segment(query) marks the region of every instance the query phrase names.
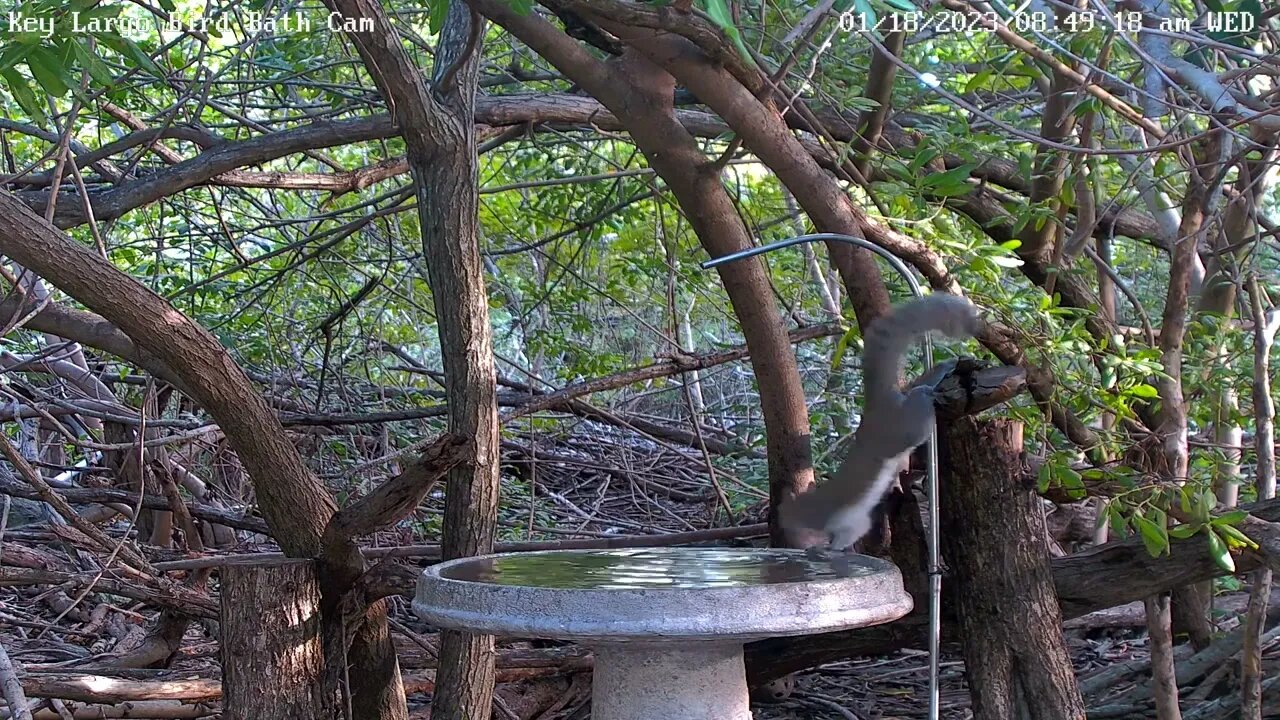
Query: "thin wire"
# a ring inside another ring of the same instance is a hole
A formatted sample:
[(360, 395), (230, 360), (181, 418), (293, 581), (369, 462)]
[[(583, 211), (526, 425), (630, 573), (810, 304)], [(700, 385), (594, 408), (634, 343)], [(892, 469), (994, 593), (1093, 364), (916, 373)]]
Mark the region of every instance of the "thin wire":
[[(939, 516), (938, 495), (939, 465), (936, 418), (930, 429), (927, 451), (927, 472), (926, 491), (929, 503), (927, 534), (927, 546), (930, 602), (928, 640), (929, 662), (929, 720), (938, 720), (940, 708), (939, 666), (940, 660), (941, 610), (941, 566), (939, 546)], [(923, 296), (922, 288), (915, 275), (902, 260), (887, 250), (865, 239), (837, 233), (812, 233), (733, 253), (700, 263), (701, 268), (710, 269), (735, 261), (752, 257), (776, 250), (816, 241), (833, 241), (853, 245), (871, 251), (883, 259), (905, 279), (913, 296), (918, 298)], [(926, 334), (922, 341), (926, 372), (933, 367), (932, 341)]]

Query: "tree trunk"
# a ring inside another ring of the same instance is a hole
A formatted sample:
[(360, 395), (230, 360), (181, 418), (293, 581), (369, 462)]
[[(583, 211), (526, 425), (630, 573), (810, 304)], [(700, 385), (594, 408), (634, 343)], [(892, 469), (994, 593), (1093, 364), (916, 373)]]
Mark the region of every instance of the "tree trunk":
[[(1213, 481), (1221, 506), (1233, 509), (1238, 503), (1243, 433), (1240, 425), (1235, 419), (1239, 414), (1239, 404), (1234, 388), (1224, 381), (1213, 385), (1208, 369), (1201, 373), (1200, 381), (1214, 397), (1211, 426), (1216, 447), (1221, 457), (1215, 461)], [(1229, 248), (1222, 246), (1220, 254), (1210, 257), (1194, 310), (1195, 322), (1203, 322), (1206, 317), (1215, 317), (1225, 321), (1232, 318), (1236, 303), (1236, 281), (1239, 271)], [(1195, 650), (1201, 651), (1210, 644), (1214, 630), (1210, 615), (1213, 590), (1211, 580), (1175, 589), (1171, 598), (1172, 630), (1175, 635), (1186, 634)], [(1208, 368), (1227, 363), (1226, 338), (1220, 335), (1210, 346), (1213, 358)], [(1236, 245), (1249, 239), (1223, 237), (1223, 245)]]
[(1207, 647), (1212, 642), (1213, 630), (1209, 617), (1212, 595), (1212, 580), (1206, 580), (1173, 589), (1170, 596), (1171, 631), (1176, 635), (1186, 635), (1193, 649), (1197, 652)]
[(320, 593), (314, 562), (307, 560), (282, 560), (274, 563), (228, 564), (220, 569), (221, 649), (224, 720), (259, 720), (263, 718), (287, 718), (299, 720), (331, 720), (342, 716), (333, 685), (326, 686), (324, 677), (326, 668), (320, 620)]
[[(1247, 282), (1251, 314), (1254, 324), (1254, 377), (1252, 386), (1255, 426), (1256, 488), (1259, 499), (1272, 499), (1276, 493), (1276, 469), (1274, 435), (1274, 406), (1271, 393), (1270, 368), (1270, 352), (1280, 321), (1275, 306), (1264, 311), (1262, 294), (1256, 276), (1251, 276)], [(1245, 619), (1241, 666), (1241, 720), (1261, 720), (1263, 713), (1262, 687), (1263, 675), (1261, 637), (1270, 600), (1273, 575), (1268, 567), (1253, 573), (1248, 612)]]
[[(434, 138), (441, 146), (430, 156), (410, 149), (410, 166), (418, 183), (419, 216), (423, 229), (424, 251), (438, 322), (449, 409), (449, 431), (475, 440), (474, 461), (451, 472), (448, 477), (442, 544), (444, 560), (492, 552), (499, 504), (499, 432), (496, 398), (496, 378), (488, 304), (478, 243), (478, 173), (472, 110), (478, 65), (478, 47), (466, 48), (469, 32), (483, 36), (483, 20), (458, 0), (454, 0), (447, 16), (434, 75), (436, 83), (454, 62), (461, 66), (448, 134)], [(489, 717), (495, 680), (494, 637), (446, 631), (441, 636), (440, 661), (432, 707), (436, 720), (466, 720)]]
[(953, 588), (975, 720), (1084, 720), (1085, 713), (1061, 631), (1062, 617), (1054, 590), (1043, 511), (1034, 487), (1024, 485), (1021, 461), (1023, 441), (1021, 423), (1006, 420), (978, 421), (966, 417), (945, 426), (940, 446), (942, 467), (947, 470), (941, 498), (943, 552), (951, 571), (948, 581)]
[(1146, 610), (1152, 673), (1151, 689), (1154, 700), (1158, 720), (1180, 720), (1181, 716), (1172, 642), (1170, 596), (1165, 592), (1144, 599), (1144, 606)]
[[(496, 530), (499, 482), (496, 381), (488, 303), (478, 242), (478, 179), (473, 108), (484, 22), (458, 0), (450, 4), (429, 88), (378, 0), (326, 0), (327, 4), (348, 17), (372, 21), (374, 32), (350, 31), (348, 35), (389, 107), (406, 143), (409, 169), (416, 183), (426, 269), (437, 318), (451, 433), (473, 440), (474, 456), (448, 473), (441, 551), (445, 560), (490, 552)], [(488, 719), (494, 683), (494, 638), (449, 631), (442, 634), (440, 668), (433, 700), (433, 716), (440, 720)], [(362, 659), (353, 652), (352, 662), (371, 661), (392, 688), (380, 690), (378, 678), (352, 679), (353, 694), (358, 698), (356, 716), (389, 720), (408, 716), (394, 652), (383, 652), (390, 644), (376, 643)], [(385, 638), (384, 619), (370, 630)], [(380, 603), (374, 610), (386, 613)]]

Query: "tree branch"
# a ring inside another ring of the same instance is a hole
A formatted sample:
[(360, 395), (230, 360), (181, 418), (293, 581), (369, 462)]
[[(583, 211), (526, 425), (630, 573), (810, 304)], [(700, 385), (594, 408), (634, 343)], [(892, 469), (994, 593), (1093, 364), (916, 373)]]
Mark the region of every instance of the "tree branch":
[(473, 449), (469, 440), (460, 436), (446, 433), (429, 446), (397, 476), (386, 481), (364, 497), (334, 514), (325, 532), (325, 545), (347, 542), (387, 527), (411, 513), (439, 479), (451, 469), (468, 458)]

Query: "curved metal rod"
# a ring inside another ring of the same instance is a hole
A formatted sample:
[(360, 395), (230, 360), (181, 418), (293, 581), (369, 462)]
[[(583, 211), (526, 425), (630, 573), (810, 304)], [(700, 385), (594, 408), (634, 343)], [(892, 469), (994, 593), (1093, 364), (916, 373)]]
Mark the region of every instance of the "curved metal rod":
[[(939, 469), (936, 420), (930, 431), (927, 449), (927, 476), (926, 491), (929, 502), (927, 537), (928, 570), (930, 595), (928, 643), (929, 657), (929, 720), (938, 720), (940, 711), (939, 667), (940, 658), (941, 611), (941, 567), (939, 545), (938, 479)], [(883, 248), (862, 238), (836, 233), (813, 233), (799, 236), (730, 254), (701, 263), (700, 268), (709, 269), (776, 250), (816, 241), (834, 241), (856, 246), (871, 251), (883, 259), (906, 281), (914, 297), (924, 296), (921, 285), (909, 267), (899, 258)], [(922, 341), (926, 372), (933, 367), (932, 342), (927, 334)]]

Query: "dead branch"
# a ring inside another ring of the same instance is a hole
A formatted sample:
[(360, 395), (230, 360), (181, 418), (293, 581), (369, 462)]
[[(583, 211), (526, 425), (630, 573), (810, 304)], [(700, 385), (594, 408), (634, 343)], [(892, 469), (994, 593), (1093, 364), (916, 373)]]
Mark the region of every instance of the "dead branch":
[(115, 541), (105, 534), (100, 528), (87, 522), (60, 496), (51, 488), (6, 437), (0, 432), (0, 451), (21, 476), (37, 492), (39, 499), (49, 504), (72, 525), (94, 541), (103, 552), (112, 553), (119, 544), (121, 559), (134, 568), (145, 571), (149, 568), (147, 561), (131, 548), (123, 545), (121, 541)]
[(8, 707), (12, 710), (11, 715), (15, 720), (33, 720), (27, 705), (27, 698), (15, 668), (5, 648), (0, 644), (0, 687)]
[(335, 542), (345, 543), (391, 525), (411, 513), (436, 482), (452, 468), (462, 462), (471, 452), (470, 441), (460, 436), (446, 433), (425, 449), (422, 454), (399, 475), (385, 482), (372, 492), (334, 515), (324, 533), (324, 544), (329, 545)]

